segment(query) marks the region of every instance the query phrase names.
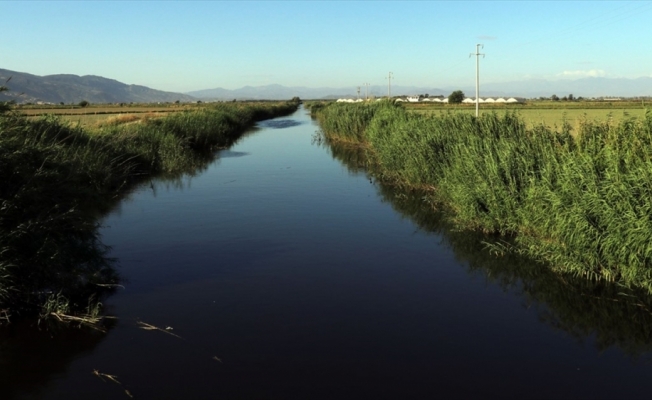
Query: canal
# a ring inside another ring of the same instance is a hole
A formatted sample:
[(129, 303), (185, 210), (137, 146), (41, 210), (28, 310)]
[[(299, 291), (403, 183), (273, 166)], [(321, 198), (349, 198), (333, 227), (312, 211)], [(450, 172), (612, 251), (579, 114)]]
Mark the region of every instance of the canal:
[(540, 265), (512, 257), (497, 257), (484, 250), (483, 238), (471, 233), (456, 231), (427, 209), (418, 195), (403, 195), (379, 184), (360, 167), (356, 150), (330, 148), (316, 140), (317, 125), (303, 108), (291, 116), (262, 122), (204, 170), (175, 180), (158, 180), (142, 185), (101, 221), (102, 242), (110, 246), (124, 285), (105, 301), (108, 313), (116, 317), (106, 333), (83, 329), (49, 330), (23, 326), (3, 327), (0, 337), (1, 398), (86, 399), (209, 399), (514, 398), (648, 398), (652, 392), (650, 357), (652, 318), (645, 304), (618, 296), (618, 288), (596, 287), (556, 276)]

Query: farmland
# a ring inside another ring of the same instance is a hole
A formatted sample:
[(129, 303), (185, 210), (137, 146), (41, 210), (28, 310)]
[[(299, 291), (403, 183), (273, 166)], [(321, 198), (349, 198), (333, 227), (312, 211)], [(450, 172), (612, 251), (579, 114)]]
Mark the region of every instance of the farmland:
[[(566, 122), (577, 132), (581, 121), (607, 122), (617, 124), (629, 117), (644, 118), (646, 108), (651, 105), (643, 101), (581, 101), (577, 102), (545, 101), (530, 101), (523, 104), (480, 104), (480, 115), (496, 112), (501, 114), (507, 111), (516, 111), (530, 129), (538, 125), (544, 125), (551, 128), (560, 127)], [(475, 114), (475, 104), (454, 105), (442, 104), (404, 103), (407, 110), (415, 113), (440, 115), (444, 113), (464, 113)]]
[(28, 117), (37, 117), (49, 115), (57, 115), (61, 120), (86, 127), (97, 127), (102, 125), (109, 120), (117, 120), (121, 119), (134, 121), (136, 120), (162, 117), (171, 113), (187, 110), (197, 109), (202, 104), (118, 104), (114, 105), (106, 104), (98, 104), (85, 107), (81, 107), (77, 105), (21, 105), (16, 107), (16, 111)]

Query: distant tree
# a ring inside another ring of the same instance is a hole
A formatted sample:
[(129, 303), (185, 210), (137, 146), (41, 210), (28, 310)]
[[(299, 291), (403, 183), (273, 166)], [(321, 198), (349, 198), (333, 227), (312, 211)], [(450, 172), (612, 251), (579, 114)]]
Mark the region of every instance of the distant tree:
[(425, 93), (424, 96), (425, 98), (429, 98), (429, 94), (427, 93)]
[(465, 97), (465, 95), (462, 90), (458, 90), (453, 92), (448, 96), (448, 100), (450, 104), (461, 104)]
[(563, 101), (568, 101), (568, 97), (566, 96), (565, 96), (560, 99)]
[(83, 100), (82, 101), (78, 103), (78, 106), (83, 108), (88, 106), (91, 103), (87, 102), (89, 101)]
[(64, 102), (60, 102), (60, 105), (64, 105)]
[(173, 103), (178, 104), (180, 103), (180, 100), (177, 100)]
[(291, 102), (295, 103), (299, 103), (299, 104), (301, 103), (301, 99), (298, 97), (296, 96), (292, 98), (291, 101)]
[(568, 97), (568, 101), (573, 101), (575, 100), (573, 94), (569, 94)]
[(560, 100), (558, 96), (554, 94), (553, 94), (550, 99), (553, 101), (558, 101)]

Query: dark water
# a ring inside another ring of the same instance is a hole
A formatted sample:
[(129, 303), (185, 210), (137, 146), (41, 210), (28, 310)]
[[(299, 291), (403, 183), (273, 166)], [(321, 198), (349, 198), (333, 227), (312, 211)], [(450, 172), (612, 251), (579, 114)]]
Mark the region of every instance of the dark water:
[[(93, 399), (126, 399), (129, 393), (138, 399), (166, 399), (519, 398), (650, 398), (652, 391), (652, 318), (645, 301), (625, 297), (619, 288), (592, 285), (556, 276), (530, 261), (489, 255), (476, 235), (452, 230), (436, 215), (425, 210), (419, 195), (403, 196), (370, 180), (359, 166), (363, 161), (361, 152), (320, 146), (312, 140), (317, 127), (302, 109), (290, 117), (264, 122), (197, 177), (144, 185), (103, 221), (103, 241), (112, 247), (126, 286), (105, 302), (110, 312), (118, 318), (106, 333), (78, 330), (40, 330), (14, 323), (0, 333), (0, 398)], [(93, 375), (93, 370), (116, 376), (120, 384)], [(163, 331), (140, 330), (139, 321), (160, 327)]]

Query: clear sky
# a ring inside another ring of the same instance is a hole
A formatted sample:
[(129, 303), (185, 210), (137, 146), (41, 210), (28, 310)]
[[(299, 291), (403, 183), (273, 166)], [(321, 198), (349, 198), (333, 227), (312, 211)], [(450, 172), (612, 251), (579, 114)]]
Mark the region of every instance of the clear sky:
[(0, 43), (0, 68), (40, 75), (67, 73), (79, 75), (99, 75), (129, 84), (141, 84), (155, 89), (182, 92), (220, 87), (230, 89), (276, 83), (287, 86), (328, 87), (358, 86), (363, 84), (384, 85), (388, 71), (394, 72), (393, 84), (437, 87), (475, 84), (475, 59), (469, 57), (478, 42), (484, 45), (480, 69), (483, 82), (499, 82), (537, 78), (552, 80), (597, 76), (633, 78), (652, 75), (652, 52), (648, 48), (651, 38), (652, 2), (642, 1), (385, 1), (236, 1), (74, 1), (68, 2), (0, 1), (3, 37)]

